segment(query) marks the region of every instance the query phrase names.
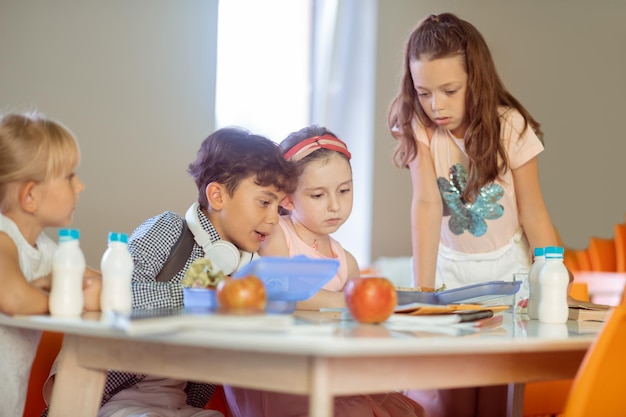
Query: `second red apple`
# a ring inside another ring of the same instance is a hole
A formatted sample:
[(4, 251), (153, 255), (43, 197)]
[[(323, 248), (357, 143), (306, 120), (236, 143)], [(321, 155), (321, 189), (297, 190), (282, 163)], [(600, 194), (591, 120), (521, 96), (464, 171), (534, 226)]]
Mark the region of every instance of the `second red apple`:
[(349, 279), (344, 289), (347, 307), (354, 319), (362, 323), (381, 323), (388, 319), (394, 311), (397, 304), (397, 294), (394, 285), (387, 279), (383, 277), (365, 277)]

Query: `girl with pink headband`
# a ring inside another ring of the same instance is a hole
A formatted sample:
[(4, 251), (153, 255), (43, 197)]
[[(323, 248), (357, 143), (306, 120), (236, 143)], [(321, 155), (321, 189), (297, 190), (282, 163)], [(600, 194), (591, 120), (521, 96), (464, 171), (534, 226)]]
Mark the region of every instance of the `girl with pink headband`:
[(285, 160), (298, 161), (304, 158), (319, 149), (324, 149), (333, 150), (341, 153), (346, 156), (348, 160), (351, 159), (351, 155), (347, 148), (346, 144), (331, 134), (328, 133), (321, 136), (316, 136), (303, 140), (295, 145), (284, 153)]
[[(297, 191), (287, 195), (281, 204), (283, 211), (278, 223), (262, 244), (259, 254), (263, 256), (276, 256), (289, 257), (301, 255), (316, 259), (336, 259), (340, 261), (340, 267), (337, 275), (310, 299), (298, 303), (297, 309), (318, 310), (322, 308), (345, 307), (343, 289), (348, 278), (359, 276), (359, 269), (355, 258), (330, 236), (342, 226), (351, 214), (353, 202), (353, 182), (350, 161), (351, 155), (345, 143), (324, 127), (312, 125), (291, 134), (279, 144), (285, 157), (295, 165), (298, 180)], [(305, 396), (236, 388), (225, 385), (225, 392), (233, 417), (264, 417), (283, 416), (304, 417), (308, 415), (308, 400)], [(424, 415), (422, 407), (414, 401), (396, 391), (382, 394), (336, 397), (334, 401), (334, 417), (416, 417)]]
[(259, 254), (267, 256), (288, 256), (305, 255), (311, 258), (324, 259), (336, 259), (340, 261), (340, 267), (336, 276), (324, 286), (320, 292), (309, 299), (298, 304), (299, 309), (316, 310), (323, 307), (345, 307), (343, 288), (348, 279), (359, 276), (359, 268), (355, 258), (330, 236), (344, 224), (351, 214), (353, 203), (353, 181), (350, 160), (351, 156), (346, 144), (325, 128), (313, 125), (292, 133), (280, 143), (284, 157), (295, 165), (298, 181), (296, 192), (287, 195), (281, 205), (283, 214), (279, 220), (279, 224), (262, 245)]

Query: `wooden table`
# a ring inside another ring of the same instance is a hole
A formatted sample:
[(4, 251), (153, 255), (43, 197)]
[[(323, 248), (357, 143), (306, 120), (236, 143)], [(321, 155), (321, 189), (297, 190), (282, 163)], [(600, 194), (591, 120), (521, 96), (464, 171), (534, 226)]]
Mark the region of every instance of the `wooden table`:
[[(383, 325), (359, 325), (351, 321), (336, 320), (337, 313), (308, 314), (306, 324), (300, 321), (284, 331), (235, 331), (192, 329), (163, 334), (129, 335), (94, 317), (70, 320), (39, 316), (8, 317), (0, 315), (0, 324), (64, 332), (64, 354), (60, 363), (50, 411), (50, 417), (92, 417), (97, 415), (107, 368), (289, 393), (310, 395), (310, 417), (332, 417), (333, 396), (407, 389), (446, 388), (511, 384), (508, 416), (521, 416), (524, 382), (573, 377), (587, 349), (595, 338), (596, 334), (578, 334), (571, 325), (547, 325), (505, 312), (503, 326), (478, 331), (447, 326), (419, 327), (390, 323)], [(316, 327), (333, 330), (321, 332)]]

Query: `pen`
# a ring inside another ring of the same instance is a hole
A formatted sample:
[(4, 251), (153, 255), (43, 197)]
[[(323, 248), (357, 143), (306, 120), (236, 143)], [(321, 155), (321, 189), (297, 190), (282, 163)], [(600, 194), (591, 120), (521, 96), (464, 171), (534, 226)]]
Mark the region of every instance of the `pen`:
[(469, 310), (461, 310), (450, 315), (456, 319), (451, 323), (462, 323), (475, 321), (492, 317), (494, 313), (492, 310), (479, 310), (475, 311)]
[(496, 327), (502, 325), (503, 321), (503, 317), (502, 315), (494, 316), (496, 315), (492, 316), (493, 317), (478, 320), (472, 323), (473, 327), (478, 328), (484, 329)]

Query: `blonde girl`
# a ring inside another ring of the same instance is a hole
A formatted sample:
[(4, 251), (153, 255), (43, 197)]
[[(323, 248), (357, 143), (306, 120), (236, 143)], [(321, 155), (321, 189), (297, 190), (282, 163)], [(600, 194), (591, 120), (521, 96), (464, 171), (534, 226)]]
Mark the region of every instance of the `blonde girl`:
[[(7, 315), (24, 314), (43, 314), (48, 312), (48, 294), (53, 255), (56, 245), (43, 231), (45, 227), (65, 227), (70, 224), (79, 193), (85, 188), (74, 172), (80, 161), (78, 144), (70, 131), (60, 124), (37, 113), (23, 114), (7, 114), (0, 117), (0, 312)], [(37, 331), (0, 326), (0, 373), (4, 379), (0, 393), (0, 416), (22, 416), (29, 374), (41, 333)], [(85, 305), (87, 309), (99, 309), (99, 282), (94, 270), (87, 274), (90, 278), (85, 290)]]

